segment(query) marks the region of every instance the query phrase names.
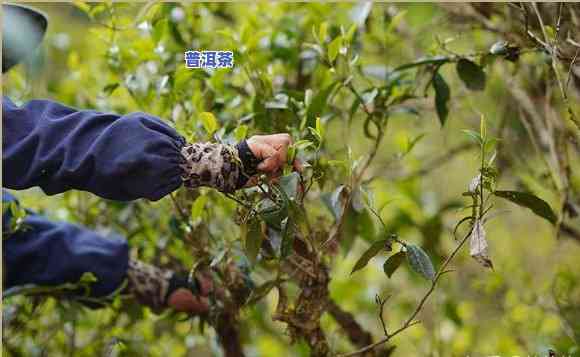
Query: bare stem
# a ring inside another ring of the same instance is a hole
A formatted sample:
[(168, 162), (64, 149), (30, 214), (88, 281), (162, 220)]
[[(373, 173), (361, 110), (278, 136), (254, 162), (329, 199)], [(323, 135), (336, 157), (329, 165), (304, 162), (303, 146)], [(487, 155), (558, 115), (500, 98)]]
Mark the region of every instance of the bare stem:
[(188, 216), (183, 209), (177, 200), (174, 196), (173, 193), (169, 194), (174, 206), (178, 212), (181, 217), (183, 222), (186, 223), (192, 232), (194, 231), (194, 227), (192, 226)]

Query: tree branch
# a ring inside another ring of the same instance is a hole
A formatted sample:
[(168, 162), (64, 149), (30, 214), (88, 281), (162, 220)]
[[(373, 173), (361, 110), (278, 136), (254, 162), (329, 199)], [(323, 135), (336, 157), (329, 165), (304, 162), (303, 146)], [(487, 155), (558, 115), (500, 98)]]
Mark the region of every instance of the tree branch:
[(448, 256), (439, 269), (432, 282), (430, 287), (420, 301), (412, 313), (402, 325), (402, 326), (384, 338), (377, 342), (350, 353), (340, 355), (337, 357), (346, 357), (355, 356), (371, 350), (387, 342), (400, 333), (410, 327), (419, 323), (419, 321), (415, 319), (431, 295), (434, 291), (441, 276), (447, 272), (446, 268), (471, 235), (473, 228), (473, 226), (449, 256)]
[(362, 326), (358, 323), (352, 313), (343, 310), (334, 300), (330, 299), (327, 307), (327, 311), (340, 326), (347, 335), (352, 344), (361, 348), (372, 343), (372, 334), (364, 330)]

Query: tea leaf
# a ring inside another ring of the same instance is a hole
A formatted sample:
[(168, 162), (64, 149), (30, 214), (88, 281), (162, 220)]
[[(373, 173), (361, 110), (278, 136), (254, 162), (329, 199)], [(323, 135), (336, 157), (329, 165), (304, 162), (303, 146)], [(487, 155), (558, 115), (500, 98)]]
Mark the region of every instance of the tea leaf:
[(327, 52), (329, 61), (332, 62), (335, 60), (341, 48), (343, 43), (343, 39), (342, 36), (339, 36), (333, 40), (328, 46), (328, 48)]
[(253, 219), (245, 225), (243, 233), (245, 237), (245, 253), (251, 265), (255, 265), (263, 239), (263, 234), (262, 234), (260, 221), (256, 219)]
[(399, 252), (391, 256), (387, 259), (383, 265), (383, 270), (389, 279), (390, 278), (398, 268), (405, 259), (407, 254), (403, 251), (399, 251)]
[(476, 91), (484, 89), (486, 81), (486, 75), (482, 68), (473, 62), (469, 60), (463, 58), (458, 61), (456, 67), (457, 73), (468, 89)]
[(450, 91), (449, 87), (443, 77), (439, 73), (435, 73), (432, 84), (435, 91), (435, 103), (436, 109), (441, 126), (444, 126), (449, 112), (448, 103), (450, 99)]
[(435, 276), (435, 271), (433, 265), (429, 256), (425, 253), (423, 249), (418, 246), (411, 244), (406, 244), (407, 259), (409, 264), (412, 269), (427, 279), (433, 280)]
[(202, 112), (200, 115), (200, 120), (201, 120), (204, 127), (204, 128), (209, 135), (213, 134), (217, 129), (218, 128), (218, 124), (216, 119), (214, 115), (210, 112)]
[(554, 225), (557, 221), (557, 217), (556, 215), (548, 203), (536, 196), (530, 193), (514, 191), (507, 191), (497, 190), (493, 193), (497, 196), (508, 200), (523, 207), (529, 208), (537, 215), (544, 218)]
[(381, 250), (385, 249), (388, 239), (382, 239), (384, 240), (377, 241), (372, 244), (361, 256), (356, 263), (354, 267), (351, 272), (351, 276), (355, 272), (365, 267), (371, 259), (377, 255)]

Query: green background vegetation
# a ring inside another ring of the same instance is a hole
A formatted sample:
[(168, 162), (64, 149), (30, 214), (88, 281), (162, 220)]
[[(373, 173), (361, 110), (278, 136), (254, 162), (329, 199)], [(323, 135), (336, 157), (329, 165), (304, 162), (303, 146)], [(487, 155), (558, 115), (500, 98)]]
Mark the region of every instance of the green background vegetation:
[[(213, 135), (230, 142), (255, 134), (290, 132), (295, 140), (309, 140), (315, 145), (297, 151), (297, 156), (313, 165), (304, 175), (317, 177), (304, 202), (308, 219), (322, 242), (328, 237), (335, 220), (321, 198), (352, 182), (351, 171), (358, 172), (373, 149), (374, 140), (364, 133), (368, 117), (353, 92), (339, 84), (347, 81), (361, 94), (369, 110), (379, 109), (385, 136), (362, 182), (349, 189), (366, 191), (390, 231), (385, 230), (366, 207), (354, 210), (337, 246), (323, 259), (330, 268), (329, 296), (378, 339), (383, 335), (374, 295), (392, 295), (383, 313), (389, 329), (395, 329), (413, 310), (430, 283), (404, 266), (388, 279), (381, 268), (389, 253), (381, 251), (364, 269), (349, 275), (359, 256), (373, 243), (395, 232), (401, 240), (423, 247), (437, 268), (456, 245), (452, 228), (469, 212), (460, 208), (470, 202), (463, 194), (480, 167), (480, 148), (463, 130), (480, 131), (480, 117), (485, 116), (488, 136), (499, 139), (490, 152), (497, 150), (498, 188), (530, 192), (544, 199), (572, 232), (561, 232), (556, 240), (556, 227), (530, 211), (497, 199), (486, 228), (494, 270), (485, 269), (469, 256), (468, 247), (462, 249), (419, 317), (420, 322), (388, 342), (396, 347), (392, 356), (471, 356), (545, 354), (549, 348), (572, 355), (580, 355), (580, 253), (579, 222), (561, 207), (579, 205), (578, 128), (570, 121), (550, 64), (553, 59), (526, 36), (520, 8), (503, 4), (481, 6), (422, 4), (304, 4), (237, 3), (233, 4), (37, 4), (51, 19), (43, 48), (34, 59), (3, 76), (3, 93), (19, 104), (33, 98), (50, 98), (75, 107), (123, 113), (142, 110), (165, 119), (190, 141), (209, 140)], [(256, 286), (272, 279), (283, 258), (248, 265), (247, 250), (240, 238), (239, 205), (217, 192), (205, 188), (192, 193), (181, 189), (174, 197), (188, 217), (184, 219), (168, 196), (158, 202), (113, 203), (83, 192), (69, 192), (50, 198), (35, 188), (18, 194), (24, 205), (56, 219), (72, 221), (103, 232), (115, 231), (128, 237), (134, 255), (148, 262), (187, 271), (200, 259), (222, 257), (217, 266), (228, 260), (245, 263)], [(4, 301), (4, 353), (17, 356), (98, 355), (220, 355), (221, 349), (213, 330), (168, 314), (157, 316), (137, 305), (116, 301), (111, 307), (95, 311), (82, 308), (78, 303), (42, 297), (14, 297)], [(303, 340), (291, 345), (284, 323), (271, 320), (279, 297), (275, 288), (262, 299), (241, 309), (238, 326), (247, 356), (309, 356), (309, 348)], [(432, 65), (412, 67), (398, 80), (392, 79), (390, 70), (419, 59), (440, 55), (455, 59), (438, 69), (449, 88), (448, 114), (444, 126), (436, 106)], [(189, 49), (234, 50), (235, 69), (210, 71), (185, 69), (182, 52)], [(320, 321), (332, 351), (347, 352), (356, 349), (333, 318), (325, 314)], [(467, 54), (485, 72), (484, 90), (475, 90), (480, 73), (457, 75), (456, 59)], [(514, 63), (501, 56), (484, 56), (497, 41), (507, 41), (525, 50)], [(550, 138), (560, 135), (577, 139), (559, 141), (567, 154), (568, 174), (549, 153)], [(574, 17), (580, 10), (572, 5), (564, 10), (562, 40), (574, 34)], [(549, 36), (554, 34), (557, 4), (541, 7)], [(579, 80), (573, 73), (567, 91), (572, 108), (577, 114)], [(549, 126), (528, 128), (531, 106)], [(314, 127), (318, 116), (324, 132), (319, 150), (314, 149), (319, 141), (308, 127)], [(555, 65), (566, 82), (570, 62), (563, 59)], [(529, 14), (531, 31), (542, 37), (534, 13)], [(205, 241), (209, 249), (200, 254), (199, 245)], [(259, 192), (241, 199), (255, 200)]]

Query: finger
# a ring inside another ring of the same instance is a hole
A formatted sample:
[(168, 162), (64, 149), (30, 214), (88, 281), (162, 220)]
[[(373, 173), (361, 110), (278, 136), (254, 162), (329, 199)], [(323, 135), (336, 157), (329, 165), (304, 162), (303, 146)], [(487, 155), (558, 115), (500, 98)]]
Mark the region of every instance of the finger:
[(293, 163), (293, 166), (294, 170), (300, 173), (303, 171), (303, 167), (302, 163), (300, 159), (295, 159)]
[(272, 146), (276, 149), (278, 149), (282, 147), (287, 147), (292, 144), (292, 139), (290, 135), (286, 133), (279, 133), (281, 134), (276, 134), (263, 136), (259, 136), (255, 139), (260, 142), (265, 143)]
[(276, 150), (271, 146), (267, 144), (260, 142), (252, 142), (248, 144), (249, 147), (252, 152), (258, 159), (263, 160), (273, 156), (276, 155)]
[(188, 304), (186, 312), (188, 312), (192, 314), (199, 315), (207, 313), (209, 310), (209, 299), (205, 297), (202, 297), (194, 296)]
[(177, 311), (182, 312), (187, 312), (195, 314), (203, 314), (209, 312), (209, 300), (206, 298), (193, 295), (190, 291), (184, 288), (180, 288), (171, 294), (168, 300), (168, 305)]
[(287, 146), (284, 146), (277, 149), (277, 154), (281, 163), (286, 163), (287, 161)]
[(257, 166), (257, 170), (264, 172), (272, 172), (277, 170), (280, 166), (279, 158), (278, 155), (274, 155), (270, 157), (269, 157)]

